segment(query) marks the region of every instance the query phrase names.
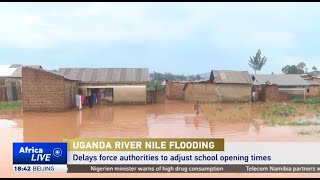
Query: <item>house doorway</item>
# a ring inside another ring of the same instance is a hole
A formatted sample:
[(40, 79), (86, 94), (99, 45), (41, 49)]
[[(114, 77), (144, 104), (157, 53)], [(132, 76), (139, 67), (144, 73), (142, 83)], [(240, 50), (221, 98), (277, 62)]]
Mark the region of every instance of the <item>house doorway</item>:
[(108, 104), (113, 104), (114, 102), (114, 93), (113, 88), (105, 88), (104, 95), (104, 101)]
[(12, 92), (12, 99), (13, 101), (17, 101), (18, 99), (17, 89), (16, 82), (11, 82)]

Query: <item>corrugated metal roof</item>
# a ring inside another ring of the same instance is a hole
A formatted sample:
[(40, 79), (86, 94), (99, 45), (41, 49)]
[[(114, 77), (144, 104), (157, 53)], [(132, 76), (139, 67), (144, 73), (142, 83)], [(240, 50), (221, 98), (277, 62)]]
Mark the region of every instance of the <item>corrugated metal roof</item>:
[(69, 76), (65, 76), (58, 73), (59, 72), (45, 70), (45, 69), (34, 67), (36, 66), (31, 67), (33, 66), (23, 66), (23, 68), (30, 68), (45, 72), (53, 74), (59, 76), (63, 77), (68, 80), (77, 81), (77, 80)]
[(70, 77), (83, 82), (92, 83), (146, 83), (150, 81), (149, 70), (148, 68), (61, 68), (58, 70), (58, 74), (59, 74)]
[(27, 66), (35, 68), (41, 69), (43, 68), (39, 65), (27, 65), (16, 64), (12, 65), (0, 65), (0, 76), (5, 77), (12, 77), (21, 78), (22, 76), (22, 66)]
[(271, 84), (275, 84), (279, 86), (308, 86), (309, 84), (298, 74), (269, 74), (267, 75), (257, 74), (252, 76), (256, 77), (255, 78), (254, 85), (258, 85), (265, 84), (268, 80), (270, 83)]
[(3, 77), (9, 77), (18, 69), (15, 67), (11, 68), (12, 65), (0, 65), (0, 76)]
[(17, 66), (19, 65), (16, 65), (14, 66), (19, 68), (16, 69), (16, 71), (10, 76), (13, 77), (22, 77), (22, 67), (29, 67), (37, 69), (41, 69), (43, 68), (39, 65), (22, 65), (24, 66), (20, 65), (19, 67)]
[(210, 81), (212, 81), (219, 84), (225, 84), (229, 83), (236, 84), (252, 84), (252, 80), (248, 72), (246, 71), (242, 71), (224, 70), (212, 70), (211, 72)]
[(320, 84), (320, 83), (314, 80), (304, 80), (311, 86), (319, 86)]

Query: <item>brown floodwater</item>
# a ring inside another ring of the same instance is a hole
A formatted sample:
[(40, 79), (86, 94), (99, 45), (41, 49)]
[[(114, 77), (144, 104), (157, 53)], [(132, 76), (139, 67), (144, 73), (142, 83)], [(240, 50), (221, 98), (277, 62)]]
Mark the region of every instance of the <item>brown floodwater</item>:
[[(0, 144), (2, 157), (0, 161), (0, 177), (38, 177), (42, 174), (16, 174), (12, 173), (12, 142), (59, 142), (66, 138), (114, 138), (112, 137), (129, 138), (223, 138), (229, 142), (275, 142), (273, 141), (294, 142), (320, 141), (320, 134), (315, 134), (301, 135), (300, 131), (320, 130), (320, 126), (271, 126), (267, 123), (272, 115), (262, 112), (272, 109), (275, 103), (231, 104), (200, 104), (200, 115), (196, 116), (193, 111), (193, 104), (180, 101), (170, 101), (163, 104), (141, 105), (129, 105), (125, 106), (121, 105), (110, 106), (104, 105), (96, 105), (91, 109), (86, 107), (80, 111), (76, 109), (61, 113), (45, 113), (25, 112), (21, 109), (13, 110), (0, 111)], [(275, 116), (282, 120), (320, 122), (319, 110), (317, 106), (288, 104), (283, 107), (292, 106), (295, 108), (294, 115)], [(81, 174), (48, 174), (47, 177), (115, 177), (128, 176), (128, 174), (101, 174), (97, 175)], [(201, 174), (205, 177), (261, 177), (261, 174), (205, 174)], [(186, 175), (182, 174), (130, 174), (131, 176), (140, 177), (172, 177), (176, 176), (183, 177), (188, 177), (193, 176), (190, 174)], [(295, 174), (295, 176), (287, 174), (262, 174), (269, 177), (293, 177), (297, 176), (316, 177), (320, 176), (316, 174)]]

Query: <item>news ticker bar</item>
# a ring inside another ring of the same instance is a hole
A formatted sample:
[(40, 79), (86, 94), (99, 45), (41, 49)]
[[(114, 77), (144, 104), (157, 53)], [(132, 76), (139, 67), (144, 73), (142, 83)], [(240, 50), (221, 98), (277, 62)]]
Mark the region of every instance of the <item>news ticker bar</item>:
[(37, 172), (70, 173), (320, 173), (320, 165), (300, 164), (302, 165), (291, 165), (287, 164), (281, 165), (269, 164), (271, 165), (254, 165), (250, 164), (242, 165), (173, 165), (133, 165), (129, 164), (117, 165), (35, 165), (32, 164), (28, 165), (13, 165), (13, 172), (20, 173)]
[(68, 165), (68, 173), (320, 173), (320, 165), (310, 165), (306, 164), (298, 165), (287, 165), (289, 164), (282, 165), (278, 165), (273, 164), (267, 165), (249, 165), (251, 164), (243, 165), (133, 165), (127, 164), (129, 165)]

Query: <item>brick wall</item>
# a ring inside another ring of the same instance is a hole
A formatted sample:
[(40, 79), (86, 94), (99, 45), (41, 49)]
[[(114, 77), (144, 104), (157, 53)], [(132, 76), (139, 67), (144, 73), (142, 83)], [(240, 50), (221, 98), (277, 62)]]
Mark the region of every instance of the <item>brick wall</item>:
[(23, 111), (36, 111), (55, 112), (64, 111), (70, 109), (73, 105), (72, 100), (72, 96), (70, 99), (70, 94), (71, 94), (69, 90), (71, 87), (75, 87), (76, 84), (73, 82), (65, 80), (62, 76), (56, 75), (55, 74), (38, 69), (35, 69), (27, 67), (22, 67), (22, 95)]
[(183, 83), (167, 81), (166, 84), (166, 95), (169, 100), (183, 100), (184, 98), (184, 93), (183, 89), (185, 84)]
[(65, 80), (65, 90), (64, 88), (65, 94), (65, 109), (70, 109), (76, 106), (76, 95), (78, 92), (76, 85), (77, 85), (76, 82), (67, 80)]
[(288, 99), (288, 94), (284, 92), (279, 92), (278, 97), (278, 101), (287, 101)]
[(286, 101), (288, 98), (288, 94), (284, 92), (280, 92), (277, 85), (264, 85), (262, 86), (261, 99), (263, 101), (269, 100), (272, 101)]
[(252, 94), (252, 85), (248, 84), (216, 84), (217, 88), (216, 87), (215, 91), (218, 91), (221, 97), (221, 102), (248, 102), (251, 100)]
[(188, 83), (188, 84), (185, 90), (185, 96), (184, 98), (186, 102), (194, 102), (197, 100), (200, 102), (218, 102), (219, 100), (219, 98), (216, 92), (216, 84), (208, 83)]
[[(319, 86), (309, 86), (311, 87), (307, 87), (305, 92), (306, 94), (306, 98), (310, 98), (319, 96), (320, 95), (319, 92), (320, 89)], [(309, 92), (307, 91), (309, 88)]]

